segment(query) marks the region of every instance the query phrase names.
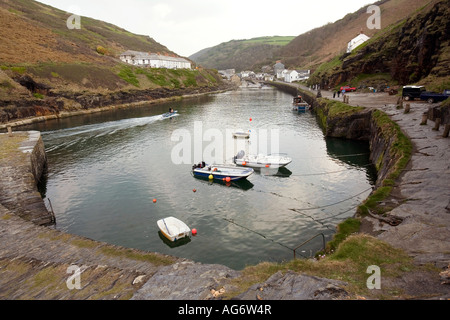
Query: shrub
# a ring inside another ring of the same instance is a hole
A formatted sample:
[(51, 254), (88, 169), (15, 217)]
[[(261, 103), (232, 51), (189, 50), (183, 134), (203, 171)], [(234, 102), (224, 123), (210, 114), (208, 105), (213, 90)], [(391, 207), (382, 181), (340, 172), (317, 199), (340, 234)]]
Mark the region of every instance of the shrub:
[(101, 46), (97, 46), (96, 50), (98, 54), (103, 55), (107, 54), (108, 50), (107, 52), (107, 49)]

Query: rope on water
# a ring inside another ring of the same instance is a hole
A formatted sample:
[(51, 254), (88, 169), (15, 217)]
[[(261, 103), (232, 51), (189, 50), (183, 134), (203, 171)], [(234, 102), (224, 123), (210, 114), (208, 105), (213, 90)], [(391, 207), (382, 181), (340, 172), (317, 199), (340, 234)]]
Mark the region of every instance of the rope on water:
[(290, 250), (294, 250), (282, 243), (276, 241), (259, 232), (248, 228), (235, 222), (234, 220), (226, 218), (221, 218), (224, 220), (239, 227), (249, 231), (256, 234), (265, 239), (273, 242), (277, 244)]

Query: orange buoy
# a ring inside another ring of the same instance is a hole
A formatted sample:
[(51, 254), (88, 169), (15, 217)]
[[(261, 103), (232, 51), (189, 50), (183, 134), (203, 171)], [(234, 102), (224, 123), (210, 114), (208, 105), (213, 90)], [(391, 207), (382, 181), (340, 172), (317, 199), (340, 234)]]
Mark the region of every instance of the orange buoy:
[(251, 123), (252, 119), (252, 118), (250, 118), (249, 120)]
[(197, 229), (192, 229), (192, 235), (195, 236), (197, 235)]
[(267, 164), (265, 167), (268, 168), (271, 166)]
[(244, 166), (246, 166), (247, 163), (245, 161), (241, 164)]
[(153, 203), (156, 203), (158, 201), (155, 199), (153, 199)]
[(231, 180), (231, 178), (230, 177), (226, 177), (226, 182), (230, 182)]
[(194, 194), (197, 190), (195, 189), (193, 189)]

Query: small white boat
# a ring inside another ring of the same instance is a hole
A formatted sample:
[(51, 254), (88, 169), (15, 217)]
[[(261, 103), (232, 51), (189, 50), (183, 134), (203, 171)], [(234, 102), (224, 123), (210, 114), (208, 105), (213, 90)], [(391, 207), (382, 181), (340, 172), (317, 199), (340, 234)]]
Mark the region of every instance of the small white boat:
[(190, 236), (190, 228), (182, 221), (176, 218), (172, 217), (161, 219), (156, 222), (161, 232), (166, 238), (172, 242), (182, 238)]
[(234, 132), (233, 135), (234, 138), (243, 138), (248, 139), (250, 135), (250, 132)]
[(273, 154), (265, 155), (261, 154), (257, 155), (246, 155), (242, 149), (233, 159), (235, 164), (239, 166), (243, 166), (253, 168), (280, 168), (285, 166), (292, 162), (291, 158), (285, 155), (279, 154)]

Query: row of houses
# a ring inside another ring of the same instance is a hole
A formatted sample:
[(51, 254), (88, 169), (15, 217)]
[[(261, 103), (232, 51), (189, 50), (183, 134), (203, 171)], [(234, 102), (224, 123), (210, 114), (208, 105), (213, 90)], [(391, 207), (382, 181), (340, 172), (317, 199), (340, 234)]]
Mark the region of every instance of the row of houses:
[(177, 69), (191, 69), (191, 62), (186, 59), (180, 57), (164, 55), (144, 52), (130, 50), (123, 52), (120, 56), (121, 61), (132, 65), (144, 67), (158, 68)]
[(275, 74), (271, 74), (266, 72), (256, 73), (252, 71), (241, 71), (240, 73), (236, 73), (234, 69), (219, 70), (218, 72), (222, 75), (222, 77), (228, 80), (237, 80), (234, 78), (239, 77), (239, 79), (252, 79), (264, 81), (273, 81), (276, 77), (276, 79), (291, 83), (291, 82), (304, 80), (309, 79), (310, 75), (310, 70), (291, 70), (285, 69), (283, 64), (279, 60), (273, 69)]
[[(219, 70), (219, 73), (225, 78), (231, 81), (233, 77), (238, 77), (241, 79), (249, 78), (258, 80), (273, 81), (274, 78), (290, 83), (297, 81), (301, 81), (309, 79), (311, 74), (309, 70), (290, 70), (286, 69), (284, 64), (280, 61), (277, 61), (273, 67), (267, 66), (262, 67), (263, 73), (255, 73), (251, 71), (243, 71), (237, 74), (235, 73), (235, 69)], [(354, 49), (370, 39), (370, 37), (366, 36), (362, 30), (359, 34), (354, 38), (350, 40), (347, 45), (347, 53), (351, 53)], [(268, 72), (273, 71), (273, 75)]]
[(252, 79), (256, 80), (273, 81), (274, 77), (273, 75), (264, 72), (260, 73), (254, 73), (256, 72), (245, 70), (247, 71), (241, 71), (240, 73), (236, 73), (234, 69), (227, 69), (223, 70), (218, 70), (218, 72), (223, 78), (228, 80), (235, 81), (238, 79)]
[(277, 62), (274, 66), (274, 75), (277, 79), (290, 83), (297, 81), (301, 81), (309, 79), (310, 75), (310, 70), (290, 70), (285, 68), (284, 64), (281, 63), (281, 61), (277, 61)]

